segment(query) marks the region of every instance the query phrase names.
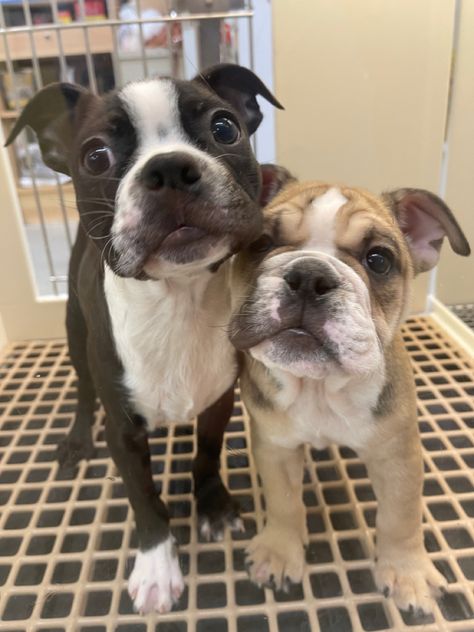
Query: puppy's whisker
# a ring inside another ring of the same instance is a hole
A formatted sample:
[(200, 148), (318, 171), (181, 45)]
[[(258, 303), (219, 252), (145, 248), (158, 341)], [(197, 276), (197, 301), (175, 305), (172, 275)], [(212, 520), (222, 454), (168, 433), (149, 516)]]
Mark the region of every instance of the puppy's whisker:
[(104, 219), (100, 220), (91, 226), (88, 230), (88, 234), (91, 238), (97, 240), (106, 238), (112, 235), (110, 229), (106, 235), (99, 235), (95, 236), (93, 233), (101, 226), (103, 225), (107, 218)]
[(218, 155), (217, 154), (216, 159), (218, 159), (226, 157), (239, 158), (244, 159), (245, 157), (230, 153), (224, 153), (222, 154)]
[(109, 221), (109, 217), (107, 216), (105, 217), (99, 217), (99, 219), (93, 220), (93, 222), (89, 227), (89, 228), (88, 232), (92, 233), (96, 228)]
[(122, 178), (121, 178), (114, 176), (94, 176), (94, 182), (99, 181), (104, 181), (102, 180), (109, 181), (118, 181), (120, 182)]
[(105, 207), (103, 208), (110, 209), (111, 211), (115, 210), (115, 206), (111, 202), (104, 200), (98, 199), (100, 198), (89, 199), (85, 198), (87, 199), (79, 199), (78, 202), (80, 203), (89, 204), (93, 204), (98, 208)]
[(89, 238), (95, 241), (99, 241), (105, 239), (109, 237), (111, 233), (110, 232), (106, 235), (102, 236), (94, 236), (89, 233), (88, 234)]
[(109, 211), (98, 210), (96, 211), (91, 211), (84, 213), (81, 214), (82, 218), (83, 217), (91, 215), (101, 215), (108, 218), (108, 217), (112, 217), (115, 215)]
[(107, 248), (110, 247), (111, 250), (113, 239), (113, 235), (106, 243), (103, 249), (102, 248), (101, 259), (101, 266), (103, 266), (105, 261), (105, 257)]

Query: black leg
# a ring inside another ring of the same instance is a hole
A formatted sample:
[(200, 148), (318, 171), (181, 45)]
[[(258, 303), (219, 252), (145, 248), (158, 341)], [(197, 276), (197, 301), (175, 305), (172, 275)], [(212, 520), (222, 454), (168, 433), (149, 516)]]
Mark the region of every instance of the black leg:
[[(103, 282), (98, 251), (92, 243), (80, 266), (80, 304), (75, 288), (70, 286), (70, 303), (68, 311), (68, 330), (72, 359), (80, 377), (86, 377), (81, 383), (84, 408), (79, 407), (74, 432), (81, 428), (86, 434), (86, 419), (89, 434), (92, 416), (93, 386), (104, 407), (106, 415), (105, 435), (112, 458), (121, 476), (135, 515), (138, 547), (133, 570), (128, 582), (129, 593), (134, 603), (135, 609), (141, 612), (168, 612), (185, 589), (174, 539), (170, 535), (168, 512), (154, 485), (147, 434), (142, 419), (134, 414), (127, 389), (123, 385), (124, 377), (123, 366), (118, 358), (110, 324), (108, 308), (103, 290)], [(79, 231), (71, 265), (77, 273), (78, 267), (74, 261), (74, 253), (80, 257), (81, 232)], [(80, 305), (86, 305), (84, 315), (80, 310)], [(74, 271), (69, 278), (74, 279)]]
[(106, 412), (106, 439), (113, 460), (122, 478), (130, 502), (134, 511), (138, 543), (138, 548), (133, 569), (128, 582), (129, 593), (136, 610), (142, 613), (156, 612), (168, 612), (180, 597), (184, 588), (184, 584), (175, 542), (170, 532), (168, 511), (154, 485), (147, 432), (142, 420), (129, 409), (126, 395), (117, 388), (117, 380), (113, 380), (113, 369), (100, 384), (99, 393)]
[(138, 543), (138, 548), (133, 569), (128, 582), (129, 593), (136, 610), (142, 613), (156, 612), (168, 612), (178, 600), (184, 588), (184, 583), (174, 539), (170, 533), (168, 511), (155, 487), (152, 476), (151, 461), (147, 433), (139, 418), (127, 415), (124, 408), (119, 412), (116, 405), (111, 406), (104, 403), (107, 412), (106, 437), (112, 458), (120, 473), (135, 515)]
[(220, 455), (222, 447), (224, 432), (232, 413), (234, 398), (234, 387), (232, 386), (224, 395), (206, 410), (198, 416), (198, 437), (197, 454), (193, 464), (194, 493), (196, 500), (200, 532), (205, 539), (221, 539), (226, 524), (233, 528), (241, 528), (238, 505), (232, 498), (222, 482), (219, 471), (220, 467)]
[(106, 439), (112, 457), (121, 475), (135, 515), (139, 548), (145, 551), (157, 545), (169, 536), (169, 519), (167, 509), (155, 487), (152, 475), (150, 454), (147, 433), (140, 418), (136, 416), (124, 417), (118, 423), (112, 412), (111, 416), (106, 419)]
[(61, 468), (66, 469), (72, 468), (82, 459), (88, 459), (92, 457), (94, 452), (92, 433), (92, 426), (94, 422), (94, 411), (96, 403), (96, 393), (89, 367), (87, 353), (87, 328), (76, 294), (70, 289), (70, 297), (67, 304), (67, 310), (66, 323), (68, 335), (69, 353), (73, 365), (76, 371), (78, 382), (78, 403), (74, 422), (68, 434), (58, 445), (57, 456)]

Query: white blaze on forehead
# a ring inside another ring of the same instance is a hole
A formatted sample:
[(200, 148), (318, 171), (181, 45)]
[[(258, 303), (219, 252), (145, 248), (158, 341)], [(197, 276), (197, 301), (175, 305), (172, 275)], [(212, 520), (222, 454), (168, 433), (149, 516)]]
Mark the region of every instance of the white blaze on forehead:
[(180, 140), (184, 136), (178, 112), (178, 96), (174, 85), (170, 80), (162, 79), (147, 80), (128, 84), (122, 89), (119, 95), (128, 113), (137, 132), (140, 147), (144, 148), (161, 141)]
[(305, 244), (305, 248), (312, 248), (334, 255), (335, 253), (335, 222), (336, 216), (341, 207), (348, 201), (337, 188), (333, 187), (313, 200), (310, 210), (306, 213), (305, 218), (306, 224), (309, 230), (310, 238)]

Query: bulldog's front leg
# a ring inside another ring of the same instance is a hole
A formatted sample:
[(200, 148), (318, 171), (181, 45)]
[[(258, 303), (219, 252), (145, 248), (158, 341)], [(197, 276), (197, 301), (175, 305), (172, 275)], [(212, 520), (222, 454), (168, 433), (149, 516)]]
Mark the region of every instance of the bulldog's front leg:
[(302, 486), (304, 457), (302, 447), (295, 449), (286, 449), (261, 440), (256, 435), (253, 439), (253, 453), (256, 463), (256, 467), (262, 481), (266, 507), (266, 523), (264, 529), (253, 538), (246, 551), (250, 578), (259, 585), (270, 585), (278, 589), (285, 588), (290, 581), (298, 583), (302, 581), (305, 562), (304, 548), (308, 541), (305, 508), (302, 498)]
[(370, 477), (378, 502), (376, 526), (376, 561), (375, 576), (378, 589), (393, 597), (397, 606), (405, 610), (411, 608), (428, 613), (432, 611), (432, 597), (437, 595), (447, 584), (443, 576), (437, 571), (424, 548), (422, 524), (422, 501), (423, 467), (420, 442), (416, 427), (404, 427), (396, 424), (395, 430), (400, 430), (381, 441), (364, 455)]

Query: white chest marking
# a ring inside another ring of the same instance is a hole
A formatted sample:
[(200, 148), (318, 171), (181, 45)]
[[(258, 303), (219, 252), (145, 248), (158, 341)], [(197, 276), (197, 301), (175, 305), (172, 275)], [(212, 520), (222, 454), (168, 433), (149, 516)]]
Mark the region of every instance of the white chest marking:
[(208, 279), (199, 279), (171, 289), (167, 283), (162, 281), (138, 281), (134, 279), (118, 277), (106, 266), (104, 286), (117, 351), (124, 368), (124, 384), (128, 390), (136, 412), (144, 416), (150, 428), (163, 423), (189, 421), (209, 406), (231, 386), (236, 373), (235, 354), (225, 332), (225, 313), (213, 314), (202, 305)]
[(305, 249), (316, 249), (331, 255), (335, 255), (335, 219), (339, 210), (348, 200), (337, 188), (333, 187), (327, 191), (322, 195), (315, 198), (312, 204), (311, 212), (306, 214), (309, 231), (311, 236), (309, 241), (304, 246)]
[(320, 450), (331, 443), (348, 446), (356, 450), (366, 445), (368, 440), (376, 428), (372, 410), (375, 406), (385, 378), (383, 369), (378, 374), (362, 378), (355, 378), (344, 375), (329, 374), (326, 378), (319, 380), (297, 378), (283, 371), (277, 371), (276, 376), (282, 386), (277, 395), (277, 402), (285, 411), (284, 432), (282, 437), (277, 435), (282, 433), (276, 427), (273, 440), (277, 443), (296, 446), (306, 442)]

